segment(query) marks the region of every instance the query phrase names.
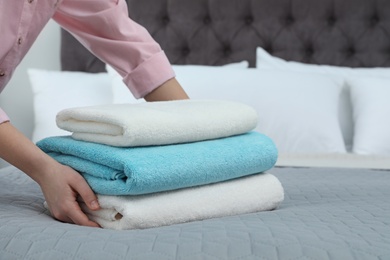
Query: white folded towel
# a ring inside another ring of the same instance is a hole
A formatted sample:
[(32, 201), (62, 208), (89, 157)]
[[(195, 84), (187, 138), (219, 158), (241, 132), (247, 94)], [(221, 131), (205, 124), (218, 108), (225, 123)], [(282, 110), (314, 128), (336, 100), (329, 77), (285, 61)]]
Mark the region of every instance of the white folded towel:
[(249, 106), (237, 102), (216, 100), (180, 100), (176, 101), (149, 102), (134, 104), (118, 104), (87, 107), (71, 108), (60, 111), (57, 115), (56, 121), (59, 128), (72, 132), (72, 137), (78, 140), (87, 141), (122, 147), (142, 146), (171, 144), (206, 140), (231, 136), (244, 133), (252, 130), (257, 126), (258, 118), (256, 110)]
[(282, 186), (278, 179), (273, 175), (269, 173), (260, 173), (254, 175), (208, 185), (165, 192), (136, 196), (120, 196), (98, 195), (99, 202), (102, 209), (98, 211), (90, 211), (83, 202), (80, 202), (82, 210), (88, 215), (90, 219), (100, 224), (102, 228), (121, 230), (132, 229), (142, 229), (207, 219), (270, 210), (277, 208), (284, 198), (284, 191)]

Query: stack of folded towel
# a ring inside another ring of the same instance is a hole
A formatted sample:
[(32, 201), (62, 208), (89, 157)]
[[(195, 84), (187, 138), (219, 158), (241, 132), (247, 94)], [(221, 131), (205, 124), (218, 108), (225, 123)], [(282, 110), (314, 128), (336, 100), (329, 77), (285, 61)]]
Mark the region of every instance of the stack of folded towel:
[(284, 198), (283, 189), (278, 179), (266, 171), (274, 166), (277, 158), (277, 150), (271, 139), (262, 134), (250, 131), (256, 127), (258, 118), (255, 109), (243, 104), (227, 101), (205, 100), (183, 100), (132, 104), (120, 104), (66, 109), (57, 114), (57, 125), (62, 129), (72, 132), (72, 136), (66, 136), (46, 138), (37, 143), (40, 148), (58, 161), (79, 171), (97, 195), (102, 209), (98, 211), (91, 211), (81, 202), (80, 204), (85, 213), (104, 228), (119, 229), (147, 228), (218, 217), (275, 209)]

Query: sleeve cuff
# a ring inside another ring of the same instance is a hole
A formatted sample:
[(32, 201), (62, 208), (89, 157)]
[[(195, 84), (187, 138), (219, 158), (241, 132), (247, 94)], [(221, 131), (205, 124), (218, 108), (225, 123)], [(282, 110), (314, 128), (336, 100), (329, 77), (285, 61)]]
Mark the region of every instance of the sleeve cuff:
[(0, 108), (0, 124), (5, 122), (9, 121), (9, 118), (5, 112)]
[(136, 98), (142, 98), (146, 95), (151, 92), (162, 84), (175, 76), (173, 69), (168, 59), (163, 51), (161, 51), (142, 63), (130, 73), (126, 75), (123, 79), (124, 82), (128, 87), (132, 93)]

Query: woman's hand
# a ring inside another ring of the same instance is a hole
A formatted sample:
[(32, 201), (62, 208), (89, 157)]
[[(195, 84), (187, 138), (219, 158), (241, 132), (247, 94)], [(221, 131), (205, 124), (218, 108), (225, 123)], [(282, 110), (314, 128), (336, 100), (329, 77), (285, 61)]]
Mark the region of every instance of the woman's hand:
[(82, 212), (76, 200), (80, 196), (91, 210), (95, 210), (99, 209), (99, 205), (96, 196), (92, 191), (89, 186), (81, 175), (70, 167), (62, 165), (46, 154), (8, 122), (0, 124), (0, 157), (21, 170), (28, 175), (40, 185), (51, 212), (54, 217), (61, 221), (87, 226), (98, 227), (99, 225), (89, 220), (87, 216)]
[(98, 210), (99, 206), (96, 195), (92, 191), (89, 186), (81, 175), (70, 167), (59, 164), (44, 176), (39, 182), (50, 211), (53, 217), (63, 222), (72, 223), (84, 226), (99, 227), (97, 223), (91, 221), (81, 210), (77, 201), (78, 196), (80, 196), (90, 210)]

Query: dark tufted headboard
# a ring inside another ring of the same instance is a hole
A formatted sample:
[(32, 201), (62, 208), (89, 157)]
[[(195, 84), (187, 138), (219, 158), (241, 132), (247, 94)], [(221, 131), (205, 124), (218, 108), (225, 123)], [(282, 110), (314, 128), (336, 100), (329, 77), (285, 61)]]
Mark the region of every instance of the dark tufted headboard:
[[(249, 61), (251, 67), (255, 67), (255, 48), (260, 45), (273, 55), (286, 59), (308, 63), (356, 67), (390, 67), (390, 0), (128, 0), (130, 17), (147, 28), (166, 53), (172, 64), (191, 64), (218, 65), (245, 60)], [(62, 36), (62, 69), (95, 72), (104, 71), (104, 64), (89, 53), (64, 30)]]

